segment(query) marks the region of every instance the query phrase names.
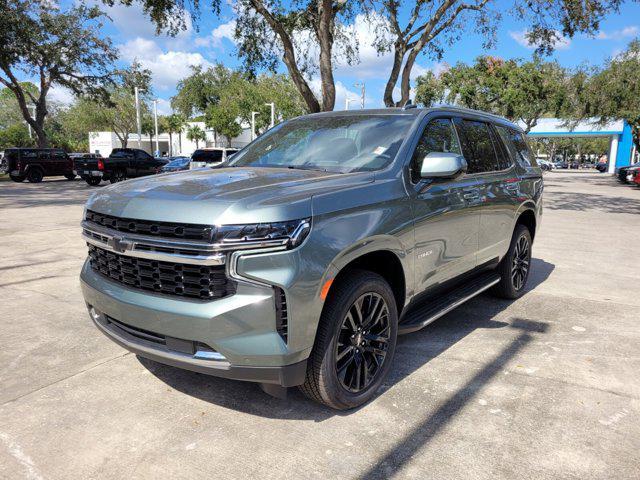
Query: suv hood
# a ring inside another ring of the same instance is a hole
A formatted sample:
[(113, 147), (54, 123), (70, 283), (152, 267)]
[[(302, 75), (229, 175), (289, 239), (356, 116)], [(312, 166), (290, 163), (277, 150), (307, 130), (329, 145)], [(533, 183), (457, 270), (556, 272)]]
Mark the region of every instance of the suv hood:
[(95, 193), (88, 201), (87, 208), (106, 214), (122, 217), (172, 222), (206, 224), (233, 224), (282, 221), (308, 217), (312, 215), (310, 198), (314, 195), (353, 187), (374, 181), (374, 174), (369, 172), (343, 174), (310, 170), (280, 168), (230, 167), (213, 169), (208, 168), (142, 178), (112, 185)]

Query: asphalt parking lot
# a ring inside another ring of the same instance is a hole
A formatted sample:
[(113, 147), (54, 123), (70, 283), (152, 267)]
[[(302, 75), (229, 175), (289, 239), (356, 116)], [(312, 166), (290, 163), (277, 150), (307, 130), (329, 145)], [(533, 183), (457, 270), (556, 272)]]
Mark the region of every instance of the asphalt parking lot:
[(334, 478), (501, 479), (528, 478), (623, 479), (640, 478), (640, 212), (640, 189), (622, 185), (604, 173), (546, 173), (545, 209), (542, 226), (534, 246), (534, 261), (529, 293), (514, 303), (482, 295), (421, 331), (401, 338), (391, 376), (378, 399), (355, 411), (337, 413), (314, 404), (295, 391), (284, 401), (265, 396), (256, 385), (213, 378), (160, 365), (135, 357), (105, 338), (91, 325), (79, 289), (78, 274), (87, 252), (78, 229), (84, 201), (92, 190), (82, 181), (51, 180), (38, 184), (0, 182), (0, 477), (9, 479), (132, 478)]

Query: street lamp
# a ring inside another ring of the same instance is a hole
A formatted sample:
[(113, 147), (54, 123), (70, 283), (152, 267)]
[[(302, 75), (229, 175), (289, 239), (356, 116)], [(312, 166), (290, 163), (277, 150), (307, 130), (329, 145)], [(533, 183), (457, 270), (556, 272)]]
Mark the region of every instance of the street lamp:
[(255, 123), (255, 118), (259, 113), (260, 112), (252, 111), (251, 114), (251, 141), (252, 141), (256, 138)]
[(365, 107), (365, 93), (366, 91), (365, 82), (361, 82), (360, 84), (359, 82), (354, 84), (354, 87), (359, 88), (361, 88), (361, 108), (364, 109)]
[(265, 106), (270, 106), (271, 110), (270, 124), (269, 128), (273, 128), (275, 124), (275, 103), (273, 102), (269, 103), (265, 103)]
[(139, 96), (139, 91), (137, 86), (135, 86), (134, 89), (135, 98), (136, 118), (137, 127), (138, 141), (138, 148), (141, 148), (141, 119), (140, 115)]
[(154, 105), (154, 116), (155, 136), (156, 152), (156, 156), (160, 156), (159, 146), (158, 129), (158, 124), (157, 107), (158, 99), (154, 99), (153, 101)]

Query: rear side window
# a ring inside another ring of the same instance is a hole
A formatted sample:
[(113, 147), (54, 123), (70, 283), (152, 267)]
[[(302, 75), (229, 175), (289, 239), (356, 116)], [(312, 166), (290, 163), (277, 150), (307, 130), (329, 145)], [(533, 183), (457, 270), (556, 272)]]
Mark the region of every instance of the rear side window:
[(423, 162), (428, 154), (434, 152), (447, 152), (461, 154), (460, 147), (451, 120), (442, 118), (433, 120), (426, 126), (414, 152), (411, 163), (411, 178), (414, 183), (419, 180)]
[(500, 136), (495, 129), (497, 126), (493, 125), (494, 128), (491, 128), (492, 137), (498, 161), (495, 170), (505, 170), (509, 168), (513, 165), (512, 154), (508, 150)]
[(21, 155), (23, 159), (36, 159), (38, 156), (38, 152), (35, 150), (23, 150)]
[(512, 157), (516, 159), (517, 162), (524, 166), (538, 166), (534, 156), (529, 147), (522, 133), (512, 129), (500, 126), (496, 126), (499, 136), (507, 147)]
[(53, 151), (52, 157), (56, 159), (62, 159), (66, 158), (66, 156), (64, 152), (60, 151), (55, 151), (54, 153)]
[(488, 124), (479, 121), (467, 120), (457, 120), (456, 125), (462, 146), (462, 151), (468, 165), (468, 173), (472, 174), (493, 171), (495, 171), (498, 164), (498, 160), (494, 149), (490, 131)]

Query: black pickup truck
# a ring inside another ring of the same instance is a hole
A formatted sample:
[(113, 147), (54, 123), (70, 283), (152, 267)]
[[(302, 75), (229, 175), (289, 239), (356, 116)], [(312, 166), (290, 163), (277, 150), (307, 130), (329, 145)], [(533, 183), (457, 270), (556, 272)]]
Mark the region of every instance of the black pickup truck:
[(158, 173), (162, 167), (167, 163), (167, 160), (155, 158), (143, 150), (128, 148), (117, 148), (113, 150), (107, 159), (93, 158), (82, 158), (76, 160), (76, 169), (79, 175), (91, 186), (97, 186), (103, 180), (109, 180), (112, 184), (129, 178), (138, 177)]

